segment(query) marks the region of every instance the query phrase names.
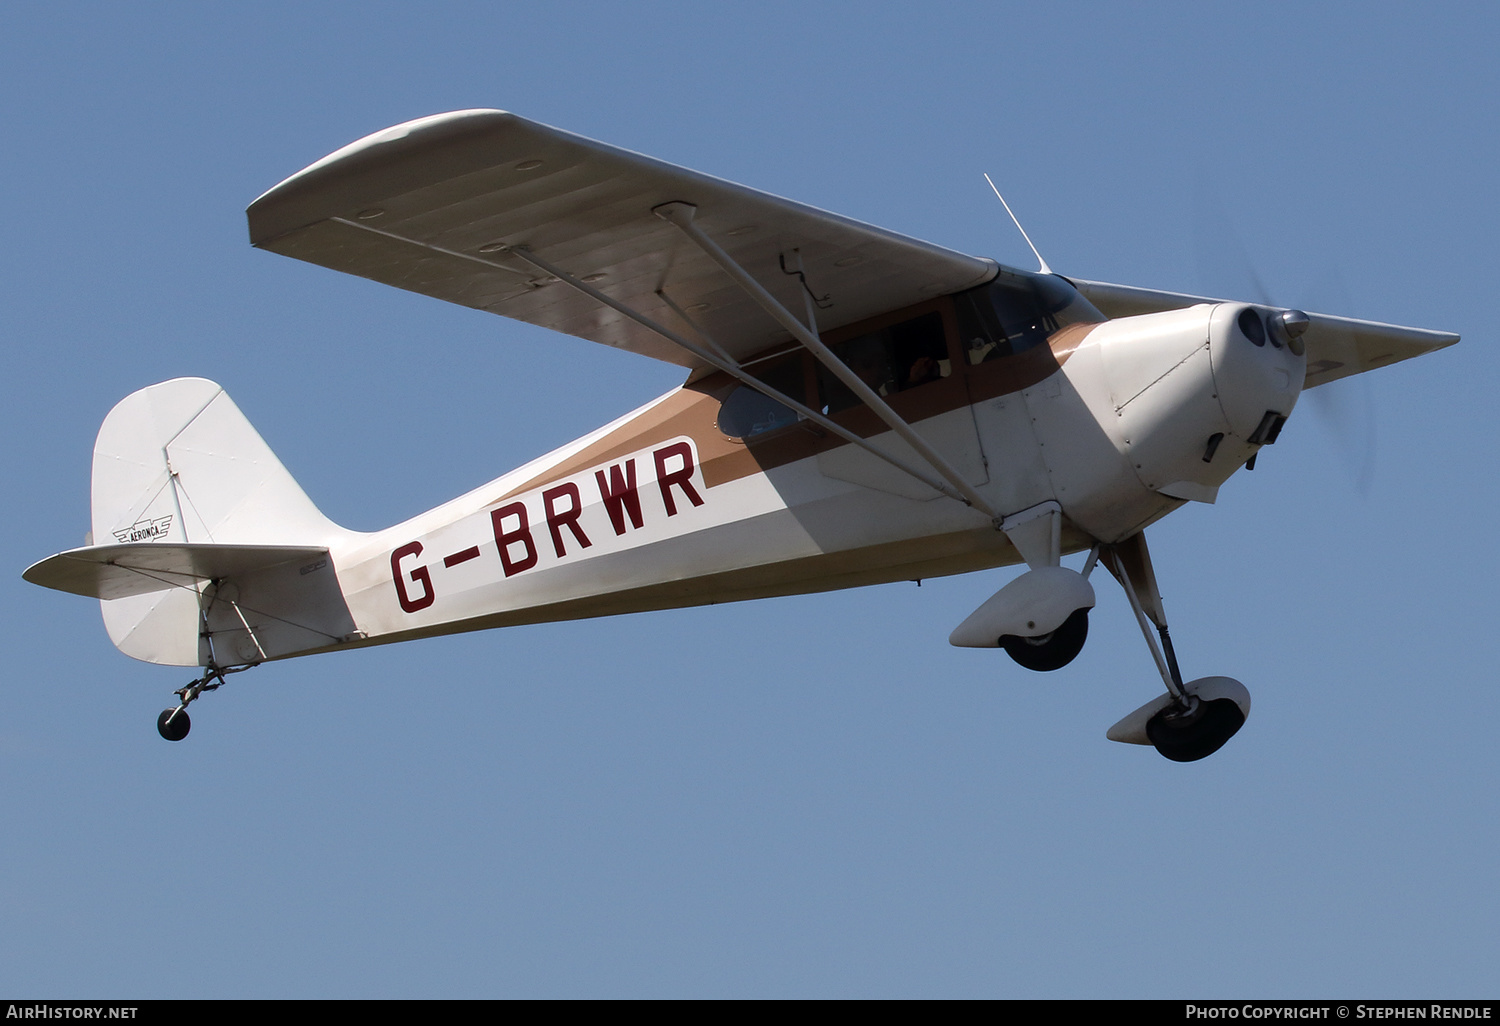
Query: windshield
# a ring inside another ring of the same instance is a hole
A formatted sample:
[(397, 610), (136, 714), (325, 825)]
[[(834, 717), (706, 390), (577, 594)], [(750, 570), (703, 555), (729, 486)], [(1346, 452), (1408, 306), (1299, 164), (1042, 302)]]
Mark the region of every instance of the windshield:
[(971, 365), (1014, 354), (1044, 343), (1060, 329), (1076, 323), (1100, 323), (1107, 319), (1065, 279), (1053, 274), (1035, 274), (1002, 268), (997, 277), (987, 284), (953, 296), (964, 350)]

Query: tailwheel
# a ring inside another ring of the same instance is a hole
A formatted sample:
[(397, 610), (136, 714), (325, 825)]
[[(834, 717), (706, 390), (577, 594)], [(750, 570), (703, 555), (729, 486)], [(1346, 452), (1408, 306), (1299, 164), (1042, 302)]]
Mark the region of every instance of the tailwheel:
[(257, 664), (247, 664), (234, 667), (220, 667), (211, 665), (205, 668), (205, 675), (173, 693), (180, 699), (180, 705), (162, 711), (158, 718), (157, 727), (161, 737), (169, 741), (181, 741), (188, 735), (191, 724), (186, 707), (200, 697), (203, 692), (215, 690), (224, 683), (224, 679), (228, 674), (241, 672)]
[(1173, 762), (1190, 762), (1200, 760), (1217, 751), (1244, 725), (1245, 715), (1239, 704), (1229, 698), (1205, 700), (1189, 695), (1185, 704), (1174, 704), (1158, 712), (1148, 720), (1145, 730), (1148, 739), (1161, 755)]
[(1086, 641), (1088, 632), (1088, 608), (1080, 608), (1071, 614), (1056, 630), (1037, 637), (1007, 635), (999, 638), (999, 644), (1015, 662), (1024, 667), (1036, 671), (1052, 671), (1066, 666), (1080, 653)]
[(191, 725), (190, 719), (185, 707), (178, 707), (162, 711), (158, 718), (157, 729), (162, 738), (169, 741), (181, 741), (188, 735)]

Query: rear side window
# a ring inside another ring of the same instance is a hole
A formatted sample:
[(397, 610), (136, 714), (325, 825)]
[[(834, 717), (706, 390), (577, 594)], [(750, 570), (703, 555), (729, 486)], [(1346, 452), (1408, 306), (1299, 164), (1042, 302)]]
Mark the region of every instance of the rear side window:
[[(790, 408), (747, 385), (741, 384), (730, 393), (722, 403), (717, 420), (720, 431), (732, 438), (748, 438), (797, 423), (798, 415)], [(792, 354), (747, 368), (752, 375), (782, 394), (802, 401), (805, 393), (802, 354)]]

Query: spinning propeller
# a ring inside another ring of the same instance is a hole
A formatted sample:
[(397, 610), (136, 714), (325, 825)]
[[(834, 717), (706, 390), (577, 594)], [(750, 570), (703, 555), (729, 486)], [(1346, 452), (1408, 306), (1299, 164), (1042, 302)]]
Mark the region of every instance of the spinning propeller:
[[(1254, 266), (1222, 205), (1209, 197), (1207, 188), (1200, 178), (1195, 215), (1194, 250), (1200, 284), (1208, 294), (1245, 295), (1253, 302), (1282, 311), (1267, 320), (1290, 325), (1300, 319), (1301, 331), (1307, 328), (1307, 316), (1303, 311), (1291, 309), (1274, 298)], [(1375, 463), (1375, 426), (1374, 403), (1368, 379), (1361, 373), (1302, 392), (1314, 414), (1322, 424), (1361, 498), (1367, 497), (1373, 480)], [(1345, 310), (1347, 290), (1337, 272), (1332, 272), (1317, 290), (1330, 302), (1315, 302), (1308, 305), (1321, 311)], [(1324, 327), (1325, 333), (1339, 330), (1332, 327)], [(1347, 348), (1353, 352), (1352, 339)]]

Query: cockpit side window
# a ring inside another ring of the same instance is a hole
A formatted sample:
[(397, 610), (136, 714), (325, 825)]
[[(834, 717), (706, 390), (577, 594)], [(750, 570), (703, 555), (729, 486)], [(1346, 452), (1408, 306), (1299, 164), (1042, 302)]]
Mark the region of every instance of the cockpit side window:
[[(867, 385), (880, 396), (888, 396), (949, 376), (952, 372), (942, 314), (934, 310), (920, 316), (866, 332), (830, 346), (836, 355)], [(821, 409), (831, 414), (859, 405), (859, 400), (851, 389), (820, 364), (818, 376)]]
[[(831, 351), (879, 396), (888, 397), (953, 377), (958, 350), (950, 348), (953, 322), (946, 297), (872, 320), (832, 330), (826, 340)], [(744, 369), (782, 394), (807, 403), (824, 414), (832, 415), (864, 405), (849, 387), (807, 351), (798, 346), (746, 363)], [(800, 423), (797, 413), (746, 384), (731, 388), (721, 404), (717, 420), (720, 430), (730, 438), (748, 439)]]

